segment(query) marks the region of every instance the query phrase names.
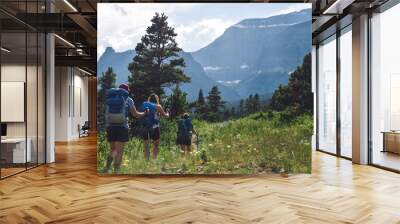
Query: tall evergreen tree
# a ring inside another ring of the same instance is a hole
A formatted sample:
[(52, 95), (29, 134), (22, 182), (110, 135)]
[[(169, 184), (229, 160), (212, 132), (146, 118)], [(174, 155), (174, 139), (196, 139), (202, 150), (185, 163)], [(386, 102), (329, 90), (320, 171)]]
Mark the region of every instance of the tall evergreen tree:
[(151, 25), (146, 30), (146, 34), (141, 38), (141, 42), (135, 47), (136, 55), (131, 63), (129, 64), (128, 68), (131, 73), (129, 77), (129, 82), (136, 101), (141, 102), (145, 100), (151, 93), (155, 93), (160, 96), (164, 94), (164, 87), (169, 87), (184, 82), (189, 82), (190, 78), (185, 75), (182, 69), (185, 65), (183, 58), (179, 57), (178, 52), (181, 50), (175, 40), (177, 35), (174, 30), (174, 28), (169, 26), (167, 21), (168, 17), (164, 14), (155, 13), (155, 15), (151, 20)]
[(239, 116), (243, 116), (245, 113), (245, 103), (244, 99), (241, 99), (239, 105), (239, 110), (238, 114)]
[(245, 107), (245, 114), (249, 114), (253, 112), (253, 96), (251, 93), (247, 99), (246, 98)]
[(235, 117), (236, 115), (236, 111), (235, 107), (231, 107), (231, 109), (230, 113), (232, 117)]
[(255, 94), (253, 98), (253, 113), (259, 111), (261, 108), (261, 104), (259, 94)]
[(223, 112), (223, 120), (226, 120), (230, 119), (231, 115), (230, 111), (231, 110), (227, 109)]
[(209, 92), (207, 98), (208, 113), (207, 116), (210, 121), (217, 121), (221, 119), (221, 113), (220, 115), (221, 110), (225, 108), (225, 101), (223, 101), (221, 96), (221, 92), (219, 91), (217, 86), (213, 86), (211, 90)]
[(205, 100), (202, 89), (200, 89), (198, 95), (197, 104), (202, 105), (204, 105), (206, 103)]
[(198, 98), (196, 102), (196, 106), (195, 111), (197, 116), (200, 118), (204, 119), (206, 115), (207, 111), (207, 107), (205, 99), (203, 93), (202, 89), (200, 89), (198, 94)]
[(116, 87), (116, 75), (113, 70), (112, 67), (108, 67), (108, 68), (104, 74), (103, 72), (98, 81), (99, 85), (99, 86), (97, 94), (97, 112), (98, 130), (104, 130), (105, 128), (105, 109), (106, 95), (108, 90)]

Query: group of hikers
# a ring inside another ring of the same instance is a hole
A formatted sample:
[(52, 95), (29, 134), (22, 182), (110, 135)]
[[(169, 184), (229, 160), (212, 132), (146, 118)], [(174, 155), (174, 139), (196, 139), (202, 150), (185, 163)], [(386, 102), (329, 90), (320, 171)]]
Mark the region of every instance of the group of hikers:
[[(160, 137), (160, 117), (170, 117), (169, 111), (163, 109), (157, 94), (151, 94), (145, 102), (137, 109), (133, 100), (130, 96), (130, 89), (128, 84), (123, 83), (117, 88), (112, 88), (107, 92), (106, 101), (106, 128), (107, 140), (110, 145), (110, 151), (108, 155), (104, 172), (110, 172), (112, 163), (114, 167), (114, 172), (119, 172), (121, 165), (125, 143), (129, 141), (129, 128), (128, 117), (132, 116), (140, 120), (140, 136), (144, 144), (144, 156), (146, 160), (150, 160), (150, 149), (152, 143), (153, 149), (152, 158), (156, 159), (159, 153)], [(188, 113), (184, 113), (178, 124), (178, 130), (176, 142), (181, 148), (182, 154), (186, 155), (191, 152), (192, 134), (198, 135), (194, 128), (190, 117)]]

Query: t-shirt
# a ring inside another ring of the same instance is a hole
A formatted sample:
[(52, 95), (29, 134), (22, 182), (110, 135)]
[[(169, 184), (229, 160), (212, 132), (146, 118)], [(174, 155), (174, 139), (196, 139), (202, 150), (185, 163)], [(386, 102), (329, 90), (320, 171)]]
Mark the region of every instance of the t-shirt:
[(131, 110), (134, 106), (134, 102), (132, 98), (130, 97), (128, 97), (126, 101), (126, 117), (127, 117), (126, 121), (124, 125), (124, 127), (127, 127), (128, 129), (128, 118), (131, 114), (130, 110), (131, 112)]
[(132, 98), (130, 97), (128, 97), (126, 102), (127, 106), (126, 111), (127, 112), (127, 116), (131, 115), (130, 114), (130, 110), (134, 107), (134, 102)]

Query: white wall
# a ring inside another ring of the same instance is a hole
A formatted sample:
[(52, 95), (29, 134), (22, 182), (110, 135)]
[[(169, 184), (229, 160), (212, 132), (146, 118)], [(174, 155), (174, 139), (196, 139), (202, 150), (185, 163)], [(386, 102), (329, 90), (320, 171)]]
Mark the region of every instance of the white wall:
[(55, 141), (70, 141), (79, 138), (78, 125), (83, 125), (88, 119), (88, 78), (81, 72), (78, 69), (70, 67), (56, 67), (55, 98)]
[(69, 113), (68, 110), (69, 105), (68, 104), (69, 97), (68, 95), (69, 91), (68, 89), (70, 83), (68, 73), (69, 69), (66, 67), (56, 67), (55, 70), (55, 114), (54, 112), (55, 118), (55, 141), (64, 141), (68, 140), (69, 127), (68, 122)]
[[(4, 81), (11, 81), (26, 82), (25, 78), (26, 70), (25, 63), (24, 65), (12, 64), (1, 65), (1, 80)], [(7, 125), (7, 137), (25, 137), (25, 122), (8, 122)], [(7, 110), (7, 108), (1, 108), (1, 110)]]
[[(37, 67), (37, 66), (13, 63), (3, 64), (1, 67), (2, 82), (24, 82), (26, 85), (27, 96), (26, 94), (26, 108), (24, 102), (22, 108), (19, 108), (19, 112), (24, 114), (26, 112), (27, 117), (25, 121), (17, 122), (7, 122), (7, 138), (25, 138), (25, 134), (29, 140), (30, 144), (32, 159), (31, 161), (36, 162), (37, 157), (39, 159), (38, 163), (44, 163), (45, 155), (44, 157), (45, 143), (44, 137), (45, 133), (44, 126), (45, 126), (44, 113), (44, 90), (43, 88), (44, 84), (43, 80), (44, 76), (41, 66)], [(12, 108), (3, 106), (1, 109), (3, 113), (13, 113)], [(24, 90), (21, 90), (20, 94), (24, 94)], [(2, 95), (2, 98), (8, 96)]]

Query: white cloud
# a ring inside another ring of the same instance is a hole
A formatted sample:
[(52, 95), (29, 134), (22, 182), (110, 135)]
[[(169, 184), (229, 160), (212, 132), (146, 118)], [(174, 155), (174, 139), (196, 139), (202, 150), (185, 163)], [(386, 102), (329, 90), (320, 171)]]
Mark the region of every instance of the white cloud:
[[(174, 4), (174, 7), (166, 4), (162, 4), (163, 8), (155, 8), (153, 4), (99, 4), (98, 9), (98, 55), (102, 54), (107, 46), (111, 46), (117, 51), (123, 51), (129, 49), (133, 49), (145, 33), (146, 28), (150, 25), (150, 21), (156, 11), (163, 12), (168, 15), (182, 11), (185, 11), (195, 6), (197, 4)], [(209, 44), (219, 36), (223, 34), (224, 30), (236, 22), (215, 18), (205, 18), (200, 20), (191, 21), (188, 23), (169, 16), (169, 24), (175, 28), (175, 32), (179, 34), (176, 39), (181, 48), (189, 52), (197, 50)]]
[(216, 66), (212, 67), (214, 66), (206, 66), (202, 68), (206, 71), (210, 71), (208, 70), (213, 71), (217, 71), (222, 69), (222, 67)]
[(199, 49), (207, 45), (223, 34), (223, 33), (227, 28), (235, 23), (234, 21), (228, 21), (216, 18), (209, 18), (193, 22), (189, 24), (181, 25), (176, 25), (174, 30), (178, 33), (177, 40), (178, 44), (186, 51), (191, 52)]
[(310, 9), (312, 5), (311, 3), (306, 3), (302, 4), (296, 4), (288, 5), (290, 6), (286, 8), (281, 10), (276, 13), (275, 14), (275, 15), (291, 13), (292, 12), (300, 11), (304, 9)]
[[(145, 33), (146, 28), (150, 25), (150, 21), (156, 12), (163, 12), (169, 17), (168, 21), (171, 26), (175, 27), (175, 32), (179, 34), (176, 39), (180, 47), (184, 50), (190, 52), (197, 50), (209, 44), (224, 32), (228, 27), (233, 25), (245, 18), (268, 17), (273, 15), (302, 10), (301, 9), (310, 7), (310, 4), (295, 4), (286, 6), (282, 5), (283, 10), (279, 9), (274, 11), (264, 13), (260, 9), (257, 15), (253, 13), (249, 14), (250, 10), (242, 10), (239, 4), (226, 5), (229, 9), (222, 8), (216, 12), (212, 10), (217, 9), (214, 4), (182, 3), (176, 4), (134, 3), (98, 3), (98, 56), (102, 54), (107, 47), (112, 47), (118, 52), (133, 49)], [(269, 4), (262, 4), (267, 9)]]
[(255, 26), (257, 25), (250, 26), (246, 26), (239, 24), (234, 25), (234, 27), (242, 29), (251, 29), (262, 28), (260, 29), (275, 27), (286, 26), (290, 26), (298, 24), (299, 23), (293, 23), (285, 24), (281, 23), (283, 24), (275, 24), (265, 25), (261, 25)]
[(226, 86), (231, 86), (239, 84), (241, 80), (236, 80), (224, 81), (221, 80), (217, 81), (217, 82), (222, 84)]
[(245, 64), (244, 64), (240, 66), (241, 69), (245, 69), (249, 68), (249, 66)]

